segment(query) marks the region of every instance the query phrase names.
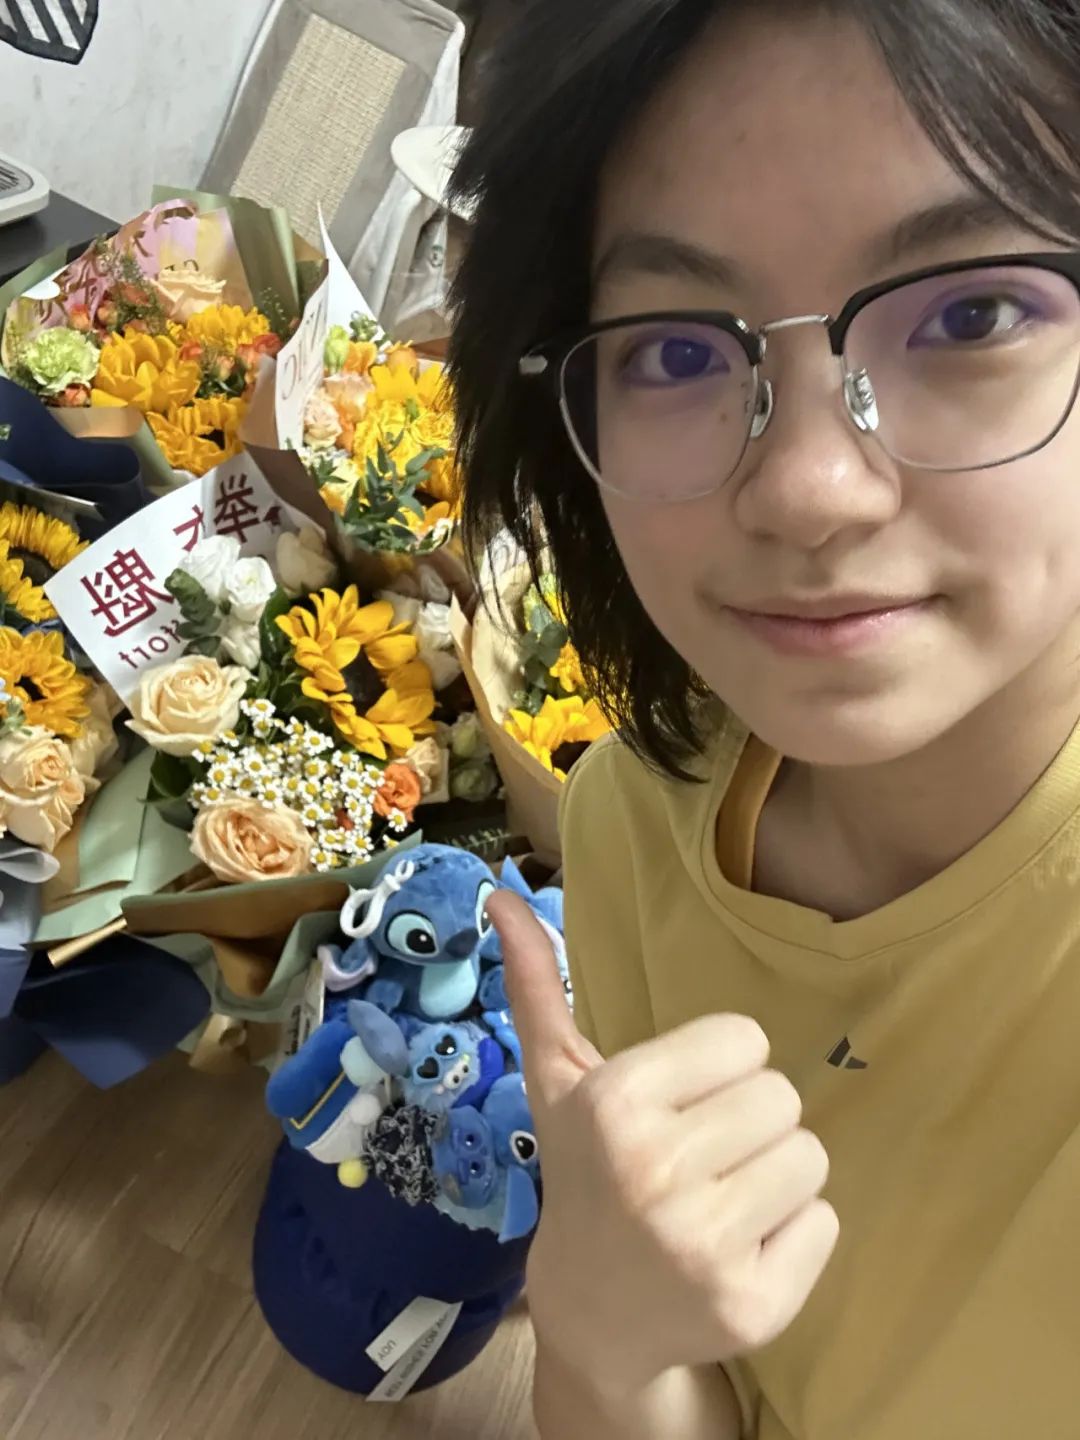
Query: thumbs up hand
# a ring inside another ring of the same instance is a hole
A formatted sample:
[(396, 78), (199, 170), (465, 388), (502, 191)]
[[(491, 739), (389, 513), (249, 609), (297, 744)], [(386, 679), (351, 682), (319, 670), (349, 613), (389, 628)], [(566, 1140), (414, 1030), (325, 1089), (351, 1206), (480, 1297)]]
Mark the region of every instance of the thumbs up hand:
[(569, 1368), (612, 1390), (646, 1384), (673, 1368), (716, 1364), (762, 1347), (783, 1332), (800, 1312), (829, 1260), (839, 1234), (836, 1212), (820, 1197), (829, 1169), (821, 1141), (801, 1127), (801, 1101), (789, 1080), (768, 1068), (769, 1042), (755, 1021), (735, 1015), (710, 1015), (606, 1062), (576, 1029), (549, 942), (525, 903), (502, 892), (488, 906), (502, 941), (510, 999), (525, 1059), (525, 1077), (540, 1149), (545, 1204), (530, 1263), (528, 1296), (541, 1344)]

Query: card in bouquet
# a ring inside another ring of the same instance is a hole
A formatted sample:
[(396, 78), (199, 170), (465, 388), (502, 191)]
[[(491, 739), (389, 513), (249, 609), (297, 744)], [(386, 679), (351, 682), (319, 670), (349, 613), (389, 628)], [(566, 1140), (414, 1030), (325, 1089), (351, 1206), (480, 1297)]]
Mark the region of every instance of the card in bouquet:
[(56, 574), (44, 589), (85, 653), (124, 701), (130, 699), (144, 670), (182, 656), (186, 644), (180, 632), (180, 606), (164, 586), (164, 581), (201, 540), (212, 535), (236, 537), (245, 556), (271, 556), (281, 533), (300, 529), (305, 519), (280, 499), (249, 455), (241, 454), (181, 489), (174, 490), (111, 531)]

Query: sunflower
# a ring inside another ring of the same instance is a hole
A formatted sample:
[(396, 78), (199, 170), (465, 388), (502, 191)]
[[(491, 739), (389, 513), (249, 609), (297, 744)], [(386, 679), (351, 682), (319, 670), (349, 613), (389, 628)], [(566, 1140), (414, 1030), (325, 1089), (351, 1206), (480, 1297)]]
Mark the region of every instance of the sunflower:
[(87, 699), (93, 683), (80, 674), (64, 654), (63, 636), (57, 632), (32, 631), (24, 635), (9, 627), (0, 627), (0, 677), (10, 698), (3, 706), (5, 717), (11, 699), (19, 703), (26, 724), (43, 726), (57, 736), (74, 739), (81, 733), (81, 719), (90, 713)]
[(361, 752), (384, 761), (390, 755), (403, 757), (419, 739), (434, 732), (435, 726), (431, 719), (436, 705), (430, 670), (422, 661), (415, 660), (384, 678), (388, 689), (363, 715), (358, 711), (352, 696), (342, 693), (327, 696), (328, 706), (335, 725), (343, 736)]
[(381, 601), (360, 607), (358, 586), (350, 585), (341, 595), (328, 588), (310, 597), (314, 610), (298, 605), (275, 621), (291, 642), (297, 664), (309, 674), (303, 685), (304, 693), (322, 701), (325, 694), (339, 694), (346, 689), (343, 673), (363, 652), (381, 676), (397, 670), (415, 658), (419, 647), (407, 624), (393, 625), (394, 613), (392, 603)]
[(233, 305), (212, 305), (193, 314), (183, 327), (187, 339), (197, 341), (206, 346), (232, 353), (240, 346), (254, 344), (259, 337), (270, 333), (270, 323), (266, 316), (256, 309), (244, 311), (242, 307)]
[(33, 507), (4, 502), (0, 507), (0, 541), (7, 544), (6, 558), (17, 559), (30, 568), (32, 578), (39, 569), (42, 573), (41, 578), (49, 578), (86, 549), (88, 544), (80, 539), (74, 528), (63, 521), (47, 515)]
[(238, 453), (241, 447), (237, 432), (246, 408), (242, 398), (215, 396), (197, 399), (191, 404), (171, 407), (166, 415), (151, 414), (147, 416), (148, 423), (168, 463), (172, 468), (200, 476)]
[(564, 746), (588, 744), (602, 737), (611, 729), (595, 700), (584, 701), (579, 697), (557, 699), (548, 696), (536, 717), (522, 711), (511, 711), (504, 725), (505, 730), (529, 753), (560, 780), (566, 780), (566, 772), (556, 767), (554, 758)]
[(9, 541), (0, 540), (0, 623), (10, 612), (26, 623), (37, 624), (56, 618), (56, 611), (47, 598), (43, 590), (25, 575), (23, 561), (11, 555)]
[(129, 327), (124, 333), (111, 335), (102, 348), (100, 364), (91, 394), (91, 405), (105, 408), (132, 405), (145, 415), (166, 413), (171, 407), (185, 405), (194, 399), (201, 382), (201, 371), (196, 362), (181, 360), (179, 346), (167, 336), (138, 332)]

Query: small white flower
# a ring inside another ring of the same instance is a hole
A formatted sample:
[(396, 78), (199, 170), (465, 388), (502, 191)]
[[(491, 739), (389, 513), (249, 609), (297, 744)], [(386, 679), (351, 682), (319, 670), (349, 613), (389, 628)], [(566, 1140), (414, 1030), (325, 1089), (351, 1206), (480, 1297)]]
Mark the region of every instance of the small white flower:
[(329, 768), (327, 762), (321, 758), (315, 757), (304, 761), (303, 772), (306, 778), (314, 780), (322, 780), (328, 773)]
[(325, 871), (335, 867), (336, 861), (336, 857), (332, 856), (329, 852), (319, 847), (311, 849), (311, 862), (315, 870), (320, 871)]

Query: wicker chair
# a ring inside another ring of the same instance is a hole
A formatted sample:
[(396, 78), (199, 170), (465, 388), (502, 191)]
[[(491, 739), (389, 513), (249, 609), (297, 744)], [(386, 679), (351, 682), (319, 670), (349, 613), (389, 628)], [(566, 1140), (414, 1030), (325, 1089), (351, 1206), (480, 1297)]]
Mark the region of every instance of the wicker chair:
[(457, 16), (433, 0), (277, 0), (263, 25), (202, 180), (203, 190), (233, 193), (286, 208), (297, 232), (316, 244), (319, 239), (317, 213), (320, 203), (333, 243), (387, 329), (422, 340), (426, 329), (438, 333), (445, 292), (445, 219), (397, 172), (390, 150), (395, 135), (414, 125), (454, 123), (464, 26)]

